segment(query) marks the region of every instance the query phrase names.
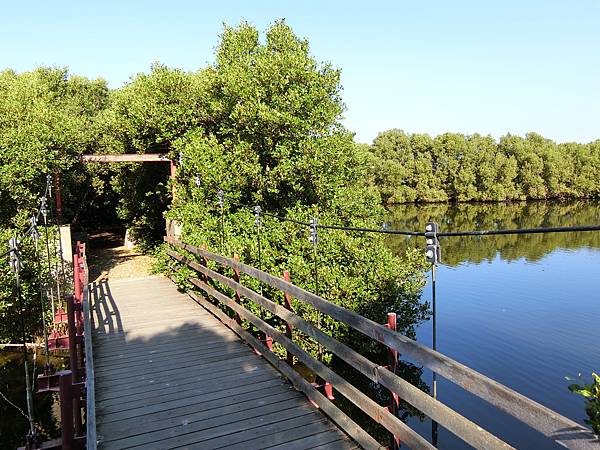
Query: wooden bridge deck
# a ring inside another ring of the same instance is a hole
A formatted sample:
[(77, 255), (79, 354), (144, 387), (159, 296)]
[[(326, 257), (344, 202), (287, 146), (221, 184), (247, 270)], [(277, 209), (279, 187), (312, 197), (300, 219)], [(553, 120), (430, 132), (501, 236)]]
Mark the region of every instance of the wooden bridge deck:
[(99, 447), (104, 449), (137, 448), (152, 449), (183, 448), (304, 449), (314, 448), (341, 449), (356, 448), (354, 444), (285, 380), (264, 359), (257, 355), (230, 330), (186, 295), (178, 292), (170, 280), (160, 277), (132, 280), (102, 281), (89, 286), (92, 311), (97, 427)]

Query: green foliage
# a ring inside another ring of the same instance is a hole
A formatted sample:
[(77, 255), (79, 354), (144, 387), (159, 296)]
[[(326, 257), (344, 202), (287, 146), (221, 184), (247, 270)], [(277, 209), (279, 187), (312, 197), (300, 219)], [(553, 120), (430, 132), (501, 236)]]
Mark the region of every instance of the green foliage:
[[(23, 304), (23, 310), (21, 311), (17, 295), (15, 274), (11, 270), (6, 257), (0, 262), (0, 343), (21, 342), (22, 337), (21, 330), (21, 313), (25, 321), (25, 328), (28, 342), (32, 342), (33, 338), (41, 335), (42, 327), (42, 311), (39, 294), (38, 268), (36, 254), (35, 245), (30, 238), (24, 238), (18, 247), (21, 253), (22, 267), (20, 274), (21, 297)], [(2, 229), (0, 233), (0, 252), (3, 253), (9, 250), (7, 243), (9, 239), (17, 234), (16, 230)], [(42, 260), (39, 275), (45, 280), (48, 273), (47, 260)], [(49, 228), (48, 233), (51, 240), (54, 230)], [(51, 265), (55, 265), (56, 261), (51, 256)], [(47, 309), (44, 314), (49, 314)]]
[(534, 133), (527, 134), (525, 138), (509, 135), (503, 136), (497, 143), (493, 138), (476, 134), (468, 136), (454, 133), (446, 133), (432, 139), (427, 135), (407, 134), (400, 130), (394, 129), (379, 134), (370, 148), (370, 162), (371, 178), (380, 191), (385, 204), (414, 202), (465, 201), (495, 201), (556, 198), (587, 198), (600, 196), (600, 185), (596, 175), (600, 169), (600, 141), (584, 144), (567, 143), (557, 144)]
[(78, 155), (95, 147), (94, 119), (99, 111), (106, 106), (108, 95), (106, 84), (103, 80), (92, 81), (81, 77), (69, 77), (66, 69), (40, 68), (33, 71), (20, 74), (7, 70), (0, 73), (0, 208), (1, 212), (0, 227), (23, 226), (28, 217), (37, 206), (41, 189), (45, 184), (45, 175), (57, 171), (63, 172), (63, 192), (66, 220), (72, 220), (77, 214), (77, 208), (84, 199), (91, 200), (89, 187), (92, 177), (77, 160)]
[[(214, 120), (208, 120), (172, 143), (175, 155), (183, 155), (176, 182), (177, 195), (168, 216), (183, 223), (183, 240), (228, 255), (239, 254), (242, 261), (276, 274), (288, 269), (294, 283), (322, 294), (328, 299), (383, 323), (387, 311), (400, 311), (403, 331), (411, 333), (416, 324), (427, 317), (427, 305), (419, 301), (424, 279), (422, 258), (412, 251), (401, 258), (393, 256), (380, 236), (348, 233), (331, 230), (321, 232), (317, 254), (318, 286), (314, 274), (313, 248), (308, 239), (308, 227), (264, 216), (261, 231), (261, 260), (258, 259), (257, 232), (252, 211), (243, 205), (260, 204), (269, 212), (307, 222), (310, 216), (317, 216), (322, 223), (373, 227), (381, 224), (383, 213), (377, 191), (366, 183), (368, 156), (354, 145), (351, 135), (339, 123), (343, 106), (340, 99), (339, 72), (328, 65), (320, 65), (310, 56), (307, 42), (297, 38), (284, 22), (277, 22), (266, 32), (266, 43), (260, 43), (257, 30), (244, 23), (235, 28), (226, 27), (216, 54), (217, 64), (194, 76), (203, 77), (211, 87), (205, 100)], [(329, 318), (318, 316), (315, 310), (294, 300), (295, 311), (339, 338), (348, 337), (347, 330)], [(248, 307), (276, 326), (278, 321), (248, 301)], [(216, 202), (219, 188), (226, 193), (221, 229), (221, 209)], [(302, 344), (313, 353), (317, 352), (315, 343), (304, 337)], [(262, 285), (263, 292), (278, 300), (282, 294)], [(257, 290), (261, 288), (255, 280), (243, 279)]]
[(568, 387), (570, 391), (583, 396), (586, 400), (586, 412), (589, 418), (585, 420), (586, 423), (592, 426), (592, 428), (597, 435), (600, 435), (600, 377), (597, 373), (592, 373), (592, 383), (572, 384)]

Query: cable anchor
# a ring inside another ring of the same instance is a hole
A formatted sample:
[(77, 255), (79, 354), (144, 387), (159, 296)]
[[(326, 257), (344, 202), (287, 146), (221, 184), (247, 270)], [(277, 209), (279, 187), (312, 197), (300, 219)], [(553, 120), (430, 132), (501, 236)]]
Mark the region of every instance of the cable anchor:
[(436, 265), (441, 262), (441, 248), (438, 236), (439, 230), (439, 225), (435, 222), (428, 222), (425, 227), (425, 236), (426, 240), (425, 255), (427, 261), (434, 265)]
[(47, 221), (47, 217), (50, 211), (49, 211), (47, 203), (47, 199), (45, 195), (41, 200), (40, 212), (44, 218), (44, 223), (48, 222)]
[(41, 233), (38, 228), (37, 224), (37, 220), (35, 216), (30, 217), (30, 226), (28, 235), (31, 236), (31, 237), (36, 245), (41, 237)]
[(255, 222), (256, 226), (259, 227), (262, 225), (262, 221), (261, 217), (262, 211), (261, 207), (258, 205), (257, 204), (254, 208), (254, 212)]
[(316, 246), (318, 242), (318, 223), (317, 218), (311, 218), (309, 222), (310, 232), (309, 242), (313, 245)]
[(22, 265), (21, 256), (18, 246), (20, 243), (16, 236), (9, 239), (8, 245), (9, 245), (10, 258), (9, 262), (11, 271), (16, 274), (22, 269)]
[(47, 188), (48, 194), (51, 198), (52, 196), (52, 188), (53, 184), (52, 181), (52, 176), (49, 174), (47, 174), (46, 177)]

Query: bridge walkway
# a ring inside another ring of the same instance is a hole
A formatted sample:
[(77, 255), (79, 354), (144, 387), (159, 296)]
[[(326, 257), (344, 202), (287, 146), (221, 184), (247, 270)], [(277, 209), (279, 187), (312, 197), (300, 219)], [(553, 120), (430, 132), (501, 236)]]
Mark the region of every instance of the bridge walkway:
[(100, 449), (136, 448), (153, 449), (177, 448), (280, 449), (347, 449), (356, 448), (354, 443), (297, 391), (269, 364), (211, 314), (178, 290), (171, 281), (163, 277), (146, 277), (141, 279), (101, 280), (90, 284), (90, 296), (92, 312), (97, 428)]

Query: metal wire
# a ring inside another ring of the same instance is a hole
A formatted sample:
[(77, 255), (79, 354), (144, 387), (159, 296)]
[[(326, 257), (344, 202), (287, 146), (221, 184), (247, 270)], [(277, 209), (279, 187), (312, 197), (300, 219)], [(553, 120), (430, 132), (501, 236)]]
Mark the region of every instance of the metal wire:
[(45, 353), (45, 370), (47, 371), (49, 367), (50, 363), (49, 358), (49, 351), (48, 336), (45, 313), (46, 309), (46, 305), (44, 299), (44, 284), (42, 281), (41, 270), (41, 260), (39, 248), (39, 239), (35, 238), (35, 246), (37, 266), (37, 272), (38, 284), (40, 291), (40, 300), (43, 330), (44, 340), (45, 345), (44, 349)]
[(380, 233), (383, 234), (404, 235), (413, 236), (425, 236), (424, 232), (397, 230), (380, 229), (364, 228), (350, 227), (330, 225), (324, 225), (318, 224), (317, 228), (338, 230), (356, 232)]
[(506, 235), (546, 233), (567, 232), (590, 231), (600, 231), (600, 225), (593, 225), (591, 226), (554, 227), (521, 229), (505, 230), (487, 230), (469, 231), (447, 232), (441, 232), (437, 233), (438, 236), (443, 237), (469, 236), (488, 235)]
[(308, 227), (310, 227), (310, 223), (308, 222), (303, 222), (298, 220), (285, 217), (276, 215), (274, 214), (263, 212), (262, 214), (266, 216), (278, 219), (282, 221), (285, 221)]
[(24, 368), (25, 374), (26, 396), (28, 417), (30, 429), (29, 432), (29, 436), (34, 436), (35, 434), (33, 401), (32, 394), (30, 374), (28, 364), (28, 357), (24, 310), (24, 306), (21, 289), (20, 278), (20, 268), (21, 264), (18, 258), (18, 242), (15, 236), (14, 242), (14, 246), (11, 250), (15, 259), (14, 267), (16, 295), (18, 303), (20, 320), (21, 335), (23, 346)]
[[(47, 194), (50, 198), (49, 207), (51, 223), (57, 227), (56, 231), (58, 238), (54, 234), (53, 243), (56, 261), (55, 264), (56, 275), (57, 295), (60, 303), (66, 310), (66, 302), (63, 306), (63, 298), (60, 292), (60, 285), (62, 280), (62, 287), (66, 289), (66, 273), (64, 263), (64, 259), (62, 241), (62, 236), (60, 232), (60, 225), (54, 213), (54, 209), (56, 206), (56, 197), (53, 197), (52, 192), (52, 177), (47, 174)], [(60, 280), (59, 277), (59, 263), (60, 265)], [(58, 246), (56, 241), (58, 240)]]
[[(47, 256), (48, 272), (49, 281), (48, 285), (50, 289), (51, 304), (52, 316), (54, 317), (56, 310), (55, 308), (56, 304), (55, 305), (53, 286), (51, 279), (52, 275), (51, 258), (48, 231), (47, 214), (43, 214), (45, 231), (44, 229), (45, 244)], [(59, 301), (60, 303), (60, 299), (56, 299)]]

